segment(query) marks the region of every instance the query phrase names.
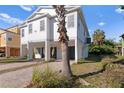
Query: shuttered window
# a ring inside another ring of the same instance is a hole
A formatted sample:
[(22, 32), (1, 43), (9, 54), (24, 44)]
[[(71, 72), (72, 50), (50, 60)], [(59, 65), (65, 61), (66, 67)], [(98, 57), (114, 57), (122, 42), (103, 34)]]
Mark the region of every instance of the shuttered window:
[(32, 33), (32, 24), (29, 24), (29, 34)]
[(24, 37), (24, 29), (22, 29), (22, 37)]
[(46, 21), (42, 20), (40, 22), (40, 31), (44, 31), (45, 29), (45, 22)]
[(74, 15), (69, 15), (67, 19), (67, 27), (69, 28), (74, 27)]

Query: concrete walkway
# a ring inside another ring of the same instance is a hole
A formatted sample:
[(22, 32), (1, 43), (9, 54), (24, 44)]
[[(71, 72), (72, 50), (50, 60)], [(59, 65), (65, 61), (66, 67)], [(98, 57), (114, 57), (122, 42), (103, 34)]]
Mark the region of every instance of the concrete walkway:
[[(30, 67), (18, 70), (8, 72), (0, 74), (0, 87), (3, 88), (22, 88), (26, 86), (27, 86), (27, 84), (31, 81), (32, 77), (32, 72), (35, 66), (31, 67)], [(62, 68), (62, 63), (60, 62), (53, 62), (49, 63), (39, 64), (38, 67), (40, 67), (43, 71), (46, 67), (50, 66), (49, 67), (57, 71), (61, 70)], [(29, 65), (29, 63), (11, 63), (13, 64), (8, 64), (0, 66), (0, 69), (1, 71), (7, 69), (18, 67), (22, 66)], [(30, 62), (30, 64), (37, 64), (37, 62)]]

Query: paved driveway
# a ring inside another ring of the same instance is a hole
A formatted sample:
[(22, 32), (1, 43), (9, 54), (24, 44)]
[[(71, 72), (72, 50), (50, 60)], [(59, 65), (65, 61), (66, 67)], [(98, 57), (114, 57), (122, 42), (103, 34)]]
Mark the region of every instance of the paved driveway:
[(16, 63), (3, 63), (5, 64), (1, 63), (0, 64), (0, 71), (7, 70), (5, 69), (17, 68), (30, 65), (39, 64), (41, 62), (20, 62)]
[[(30, 67), (26, 68), (13, 71), (7, 72), (0, 74), (0, 87), (3, 88), (7, 87), (9, 88), (13, 87), (11, 88), (18, 88), (25, 87), (31, 80), (32, 76), (32, 72), (35, 66)], [(50, 63), (46, 63), (37, 65), (42, 69), (40, 70), (44, 70), (47, 66), (48, 68), (48, 66), (55, 70), (60, 71), (58, 70), (62, 69), (62, 63), (60, 62), (52, 62)], [(11, 64), (1, 65), (0, 68), (1, 71), (6, 69), (15, 68), (13, 67), (18, 67), (26, 65), (29, 65), (29, 63), (21, 63), (23, 64), (19, 63), (13, 63)], [(30, 64), (39, 64), (36, 62), (30, 62)]]

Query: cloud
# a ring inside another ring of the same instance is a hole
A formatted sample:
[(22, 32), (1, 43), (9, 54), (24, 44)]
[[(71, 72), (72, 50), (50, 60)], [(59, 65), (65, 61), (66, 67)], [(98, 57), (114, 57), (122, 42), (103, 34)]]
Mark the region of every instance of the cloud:
[(12, 25), (17, 24), (21, 24), (23, 21), (17, 18), (12, 17), (9, 15), (5, 13), (0, 13), (0, 20), (2, 20), (10, 24), (14, 24)]
[(93, 30), (89, 29), (87, 30), (90, 32)]
[(29, 12), (33, 10), (35, 7), (36, 6), (26, 5), (20, 5), (20, 7), (24, 10)]
[(99, 22), (98, 24), (99, 26), (103, 26), (107, 23), (103, 22)]
[(114, 12), (120, 13), (118, 14), (124, 13), (124, 10), (120, 8), (118, 8), (114, 10), (116, 11)]

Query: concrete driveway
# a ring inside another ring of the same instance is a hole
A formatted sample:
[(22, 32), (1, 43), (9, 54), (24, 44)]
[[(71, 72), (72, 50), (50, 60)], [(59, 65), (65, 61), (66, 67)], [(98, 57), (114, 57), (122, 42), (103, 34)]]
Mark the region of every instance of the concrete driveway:
[(32, 64), (32, 65), (31, 67), (23, 68), (13, 71), (3, 72), (5, 73), (0, 73), (0, 87), (3, 88), (22, 88), (27, 86), (31, 80), (32, 78), (32, 74), (34, 67), (36, 67), (35, 63), (36, 65), (37, 63), (39, 68), (40, 66), (41, 70), (43, 70), (47, 67), (49, 66), (49, 67), (54, 69), (55, 70), (60, 71), (58, 70), (62, 69), (62, 63), (60, 62), (56, 62), (46, 63), (42, 64), (37, 62), (27, 62), (25, 63), (16, 63), (6, 64), (0, 65), (0, 72), (5, 71), (7, 69), (12, 69), (16, 67), (17, 68), (19, 68), (23, 66), (27, 66)]

